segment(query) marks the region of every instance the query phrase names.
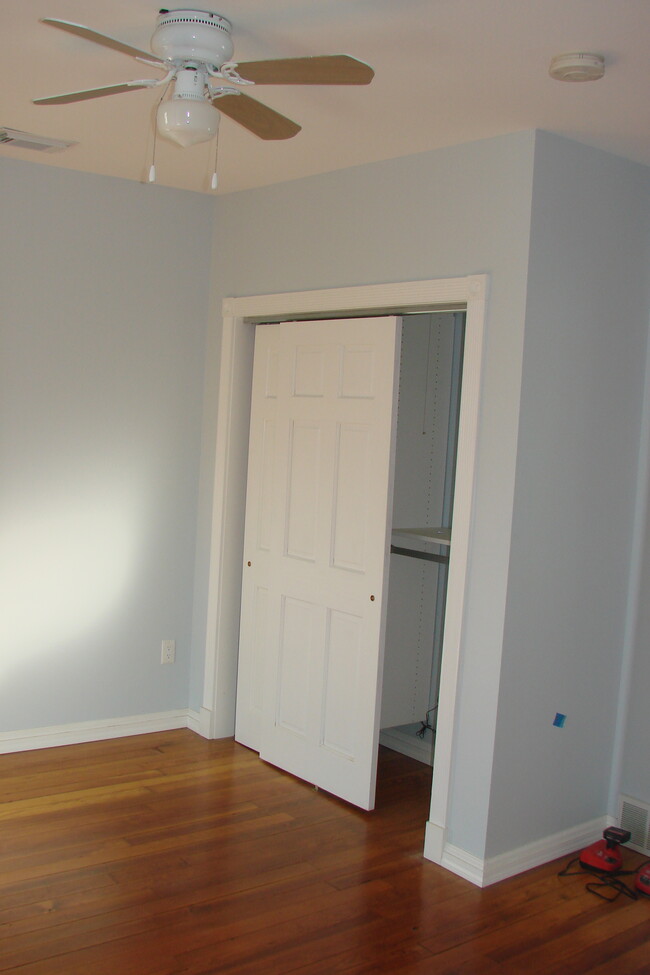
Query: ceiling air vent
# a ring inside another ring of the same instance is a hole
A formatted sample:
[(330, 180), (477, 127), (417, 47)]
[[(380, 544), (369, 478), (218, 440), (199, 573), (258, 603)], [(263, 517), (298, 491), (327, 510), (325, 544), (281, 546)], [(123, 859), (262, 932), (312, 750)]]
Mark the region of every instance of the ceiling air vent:
[(42, 152), (54, 152), (61, 151), (77, 144), (76, 142), (68, 142), (0, 126), (0, 147), (9, 146), (24, 149), (30, 149)]

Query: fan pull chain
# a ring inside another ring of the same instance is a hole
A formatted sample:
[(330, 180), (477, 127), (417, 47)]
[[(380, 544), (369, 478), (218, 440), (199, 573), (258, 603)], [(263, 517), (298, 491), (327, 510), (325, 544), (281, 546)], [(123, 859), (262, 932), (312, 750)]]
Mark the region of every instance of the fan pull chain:
[(155, 183), (156, 179), (155, 159), (157, 143), (157, 122), (154, 125), (154, 132), (152, 150), (152, 160), (151, 165), (149, 170), (148, 183)]
[(218, 182), (217, 167), (218, 159), (219, 137), (219, 130), (217, 129), (215, 140), (215, 148), (214, 165), (214, 169), (211, 180), (211, 188), (214, 192), (217, 188)]
[[(155, 159), (157, 144), (157, 120), (154, 124), (154, 132), (152, 150), (151, 165), (149, 170), (148, 181), (150, 183), (155, 183), (156, 179)], [(168, 92), (173, 79), (173, 77), (165, 87), (157, 106), (158, 108), (165, 98)]]
[(151, 165), (149, 170), (148, 181), (150, 183), (155, 183), (156, 179), (155, 159), (157, 142), (157, 124), (154, 124), (154, 132), (152, 150), (152, 160)]

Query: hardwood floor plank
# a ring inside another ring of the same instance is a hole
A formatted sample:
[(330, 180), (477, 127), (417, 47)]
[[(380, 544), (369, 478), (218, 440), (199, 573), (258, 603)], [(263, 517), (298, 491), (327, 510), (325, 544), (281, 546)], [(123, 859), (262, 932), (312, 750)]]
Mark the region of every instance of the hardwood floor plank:
[(229, 740), (211, 742), (184, 730), (0, 756), (0, 973), (19, 975), (229, 975), (517, 975), (562, 975), (566, 972), (629, 975), (649, 972), (650, 900), (607, 905), (585, 891), (585, 877), (557, 878), (558, 864), (551, 864), (483, 890), (422, 859), (424, 828), (430, 803), (431, 768), (382, 748), (376, 810), (366, 814), (260, 761), (256, 754)]
[[(587, 924), (575, 917), (568, 924), (557, 923), (548, 931), (552, 941), (529, 948), (520, 943), (512, 946), (506, 951), (500, 950), (496, 956), (502, 960), (506, 954), (509, 964), (504, 966), (509, 975), (519, 971), (543, 971), (549, 975), (560, 975), (568, 970), (577, 973), (591, 972), (592, 968), (611, 951), (613, 970), (616, 964), (615, 959), (625, 949), (626, 939), (632, 937), (631, 930), (641, 923), (647, 945), (650, 938), (650, 919), (646, 906), (621, 901), (614, 904), (601, 903)], [(650, 972), (650, 945), (648, 945), (648, 969)], [(647, 920), (642, 920), (644, 913)], [(490, 956), (495, 957), (491, 950)]]
[(620, 952), (615, 955), (608, 953), (607, 957), (595, 960), (592, 966), (588, 971), (594, 975), (609, 975), (614, 972), (618, 975), (646, 975), (650, 971), (648, 934), (647, 926), (642, 924), (638, 939), (634, 934), (630, 939), (626, 938), (620, 946)]

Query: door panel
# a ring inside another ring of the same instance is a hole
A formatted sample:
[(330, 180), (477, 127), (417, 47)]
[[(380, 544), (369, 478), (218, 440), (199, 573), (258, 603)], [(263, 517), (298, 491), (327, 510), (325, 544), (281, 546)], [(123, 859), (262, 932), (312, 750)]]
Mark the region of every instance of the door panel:
[(316, 651), (319, 637), (321, 611), (319, 606), (303, 600), (281, 595), (281, 625), (277, 656), (277, 674), (275, 692), (275, 707), (274, 723), (277, 727), (305, 738), (308, 732), (307, 698), (303, 690), (310, 684), (310, 661)]
[(358, 425), (346, 424), (338, 426), (335, 460), (335, 501), (332, 523), (332, 565), (336, 568), (360, 572), (365, 571), (366, 539), (364, 509), (366, 502), (365, 492), (359, 489), (365, 482), (365, 473), (368, 469), (370, 460), (371, 438), (368, 430)]
[(323, 747), (351, 761), (355, 760), (355, 714), (358, 704), (355, 693), (358, 683), (359, 661), (362, 648), (363, 622), (361, 617), (330, 609), (328, 613), (328, 628), (325, 652), (324, 694), (321, 736)]
[(385, 613), (383, 593), (387, 575), (394, 444), (395, 381), (401, 323), (395, 317), (261, 326), (257, 327), (253, 385), (236, 732), (237, 739), (259, 751), (262, 758), (364, 808), (373, 808)]
[(321, 485), (320, 479), (322, 459), (323, 439), (323, 431), (320, 423), (292, 420), (289, 431), (290, 445), (288, 461), (288, 492), (286, 514), (286, 530), (285, 553), (288, 557), (307, 560), (313, 562), (316, 558), (317, 531)]

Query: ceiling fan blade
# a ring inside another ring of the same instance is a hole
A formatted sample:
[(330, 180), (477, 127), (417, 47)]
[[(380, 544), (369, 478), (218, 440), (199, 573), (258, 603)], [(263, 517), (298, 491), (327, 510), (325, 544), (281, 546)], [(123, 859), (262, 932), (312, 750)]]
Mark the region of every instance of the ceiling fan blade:
[(102, 34), (82, 25), (53, 18), (42, 18), (41, 22), (47, 24), (102, 45), (116, 51), (121, 52), (136, 58), (144, 59), (150, 62), (158, 63), (162, 67), (166, 67), (165, 63), (151, 53), (131, 46), (107, 35)]
[(260, 138), (266, 140), (282, 140), (292, 138), (301, 130), (301, 126), (247, 95), (242, 93), (221, 96), (213, 99), (214, 106), (222, 113), (238, 123)]
[(151, 84), (143, 82), (126, 82), (126, 83), (110, 85), (92, 89), (73, 92), (41, 98), (33, 99), (33, 104), (67, 104), (132, 90), (137, 90), (152, 87)]
[(368, 85), (374, 76), (373, 69), (361, 61), (346, 55), (331, 55), (238, 63), (237, 70), (241, 77), (259, 84), (303, 84), (326, 85)]

